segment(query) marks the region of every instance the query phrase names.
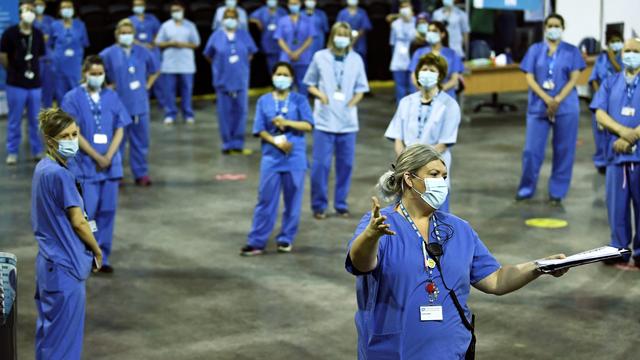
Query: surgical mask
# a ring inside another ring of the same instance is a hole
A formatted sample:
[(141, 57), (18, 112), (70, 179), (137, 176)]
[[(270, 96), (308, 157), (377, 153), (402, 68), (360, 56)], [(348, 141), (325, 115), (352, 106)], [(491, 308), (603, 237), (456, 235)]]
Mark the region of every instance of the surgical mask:
[(79, 143), (78, 138), (71, 140), (57, 140), (58, 144), (58, 148), (57, 153), (65, 159), (74, 157), (77, 153), (79, 148)]
[(27, 24), (32, 24), (36, 17), (36, 14), (32, 11), (23, 11), (20, 16), (22, 21)]
[(171, 14), (172, 17), (174, 21), (179, 21), (183, 19), (184, 17), (184, 12), (182, 11), (173, 11)]
[(315, 9), (316, 5), (316, 1), (305, 1), (305, 7), (308, 9)]
[(95, 76), (89, 75), (87, 78), (87, 83), (89, 87), (93, 89), (97, 89), (101, 88), (103, 84), (105, 79), (105, 75), (103, 74), (104, 75)]
[(237, 5), (237, 0), (226, 0), (225, 2), (225, 6), (228, 8), (235, 8)]
[(298, 4), (293, 4), (295, 5), (288, 5), (289, 11), (293, 14), (298, 14), (300, 11), (300, 7), (302, 7)]
[(429, 71), (420, 71), (418, 77), (418, 81), (421, 86), (426, 89), (431, 89), (438, 84), (438, 79), (439, 75), (437, 72)]
[[(448, 194), (448, 186), (445, 179), (442, 176), (437, 178), (424, 178), (425, 192), (421, 193), (416, 190), (412, 186), (412, 190), (413, 190), (420, 195), (423, 201), (424, 201), (435, 210), (439, 209), (445, 202), (447, 198)], [(418, 176), (414, 175), (413, 176), (420, 179)]]
[(425, 35), (428, 33), (428, 24), (426, 23), (421, 23), (417, 25), (417, 31), (422, 34)]
[(563, 31), (561, 28), (557, 27), (553, 27), (547, 29), (545, 34), (547, 39), (554, 41), (560, 39), (562, 35)]
[(134, 40), (134, 35), (132, 34), (121, 34), (118, 36), (118, 40), (121, 45), (127, 46), (127, 47), (132, 45)]
[(621, 51), (623, 48), (625, 43), (617, 41), (609, 44), (609, 48), (616, 53)]
[(453, 6), (454, 2), (454, 0), (443, 0), (443, 6), (449, 7)]
[(144, 14), (145, 10), (145, 6), (134, 6), (133, 9), (133, 13), (139, 15)]
[(36, 5), (35, 8), (36, 13), (39, 15), (40, 15), (44, 14), (46, 7), (43, 5)]
[(272, 79), (274, 87), (279, 90), (286, 90), (290, 88), (292, 83), (292, 78), (288, 76), (280, 75), (274, 75)]
[(634, 52), (624, 52), (622, 55), (622, 61), (625, 67), (629, 69), (634, 70), (638, 69), (639, 66), (640, 68), (640, 53)]
[(64, 8), (59, 12), (61, 12), (61, 16), (64, 18), (72, 18), (74, 15), (74, 9), (72, 8)]
[(223, 24), (225, 28), (229, 30), (233, 30), (237, 28), (238, 23), (237, 19), (233, 18), (226, 18), (223, 20)]
[(351, 43), (351, 39), (349, 37), (343, 36), (334, 36), (333, 41), (334, 45), (339, 49), (343, 49), (347, 48), (350, 44)]
[(276, 0), (267, 0), (266, 3), (266, 4), (269, 8), (273, 8), (277, 6), (278, 5), (278, 1)]
[(409, 7), (402, 7), (404, 8), (400, 8), (400, 15), (405, 16), (403, 17), (408, 17), (412, 15), (412, 9)]
[(357, 6), (358, 4), (358, 0), (347, 0), (347, 5), (350, 6)]
[(434, 45), (440, 42), (441, 41), (440, 34), (439, 32), (429, 31), (426, 34), (426, 40), (429, 44)]

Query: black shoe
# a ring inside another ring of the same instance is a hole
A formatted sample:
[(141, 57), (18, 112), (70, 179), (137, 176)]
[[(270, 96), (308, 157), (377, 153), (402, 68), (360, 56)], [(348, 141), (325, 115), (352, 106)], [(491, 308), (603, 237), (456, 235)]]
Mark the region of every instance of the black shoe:
[(240, 255), (243, 256), (254, 256), (261, 255), (264, 253), (264, 249), (260, 249), (252, 247), (252, 246), (247, 245), (242, 248), (241, 247), (241, 251)]
[(562, 200), (563, 199), (559, 198), (550, 197), (549, 199), (549, 203), (551, 206), (558, 207), (562, 205)]
[(282, 242), (278, 242), (277, 245), (277, 251), (280, 253), (290, 253), (292, 249), (292, 245), (288, 243)]
[(109, 265), (103, 265), (99, 270), (98, 272), (100, 273), (107, 274), (112, 274), (114, 271), (113, 267)]
[(225, 155), (229, 155), (231, 154), (231, 150), (222, 150), (222, 154)]
[(344, 218), (350, 218), (351, 216), (350, 212), (347, 210), (343, 210), (339, 211), (336, 211), (337, 216)]

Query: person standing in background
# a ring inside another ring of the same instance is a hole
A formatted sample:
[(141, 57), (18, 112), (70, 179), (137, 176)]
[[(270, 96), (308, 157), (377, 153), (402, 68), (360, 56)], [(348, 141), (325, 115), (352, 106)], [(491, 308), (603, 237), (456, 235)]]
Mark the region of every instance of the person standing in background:
[(190, 125), (195, 123), (194, 113), (192, 107), (192, 96), (194, 76), (196, 69), (194, 50), (200, 46), (200, 36), (194, 23), (184, 18), (184, 4), (180, 1), (173, 1), (170, 8), (172, 18), (162, 24), (155, 40), (156, 44), (162, 51), (162, 60), (161, 69), (165, 90), (165, 112), (164, 125), (173, 125), (178, 112), (176, 105), (177, 86), (181, 97), (181, 108), (183, 117), (186, 123)]
[(28, 122), (31, 154), (37, 161), (43, 157), (43, 145), (39, 135), (37, 118), (41, 105), (41, 88), (40, 59), (46, 52), (44, 36), (42, 32), (33, 26), (36, 15), (32, 4), (22, 4), (19, 9), (20, 15), (19, 24), (9, 27), (3, 32), (0, 41), (0, 65), (7, 69), (6, 93), (8, 106), (7, 137), (6, 148), (7, 152), (6, 165), (13, 165), (17, 163), (21, 139), (22, 116), (26, 107)]
[(318, 51), (325, 48), (326, 44), (326, 35), (329, 31), (329, 25), (327, 16), (325, 12), (321, 9), (316, 8), (317, 3), (316, 0), (305, 0), (305, 10), (303, 14), (304, 16), (308, 17), (313, 24), (315, 28), (315, 33), (311, 47), (310, 51), (312, 55)]
[(461, 58), (465, 59), (465, 51), (468, 47), (469, 41), (469, 34), (471, 30), (469, 24), (468, 14), (454, 5), (455, 0), (443, 0), (443, 7), (436, 10), (433, 14), (433, 20), (444, 23), (449, 35), (449, 47), (455, 51)]
[(56, 20), (52, 17), (44, 13), (46, 9), (46, 2), (43, 0), (34, 1), (36, 17), (34, 24), (43, 34), (46, 46), (46, 54), (40, 58), (40, 71), (42, 86), (42, 106), (46, 108), (52, 107), (55, 94), (55, 73), (51, 58), (52, 49), (50, 40), (53, 22)]
[(276, 39), (273, 37), (277, 28), (278, 20), (282, 17), (287, 16), (287, 11), (278, 5), (278, 0), (266, 0), (266, 5), (262, 6), (254, 11), (250, 16), (250, 22), (254, 23), (257, 26), (261, 33), (260, 47), (265, 56), (267, 67), (267, 72), (271, 73), (279, 58), (281, 50)]
[(336, 21), (339, 22), (345, 22), (349, 24), (352, 30), (352, 43), (353, 49), (361, 56), (364, 61), (366, 67), (367, 51), (367, 40), (366, 33), (372, 29), (372, 25), (366, 11), (358, 6), (360, 0), (346, 0), (347, 7), (341, 10), (338, 14)]
[(224, 5), (217, 8), (214, 17), (212, 24), (212, 30), (214, 31), (221, 27), (224, 19), (224, 14), (227, 9), (233, 9), (237, 11), (238, 17), (238, 29), (245, 30), (249, 31), (248, 24), (248, 20), (246, 11), (242, 7), (238, 6), (238, 0), (225, 0)]
[(401, 16), (391, 24), (390, 39), (390, 44), (393, 49), (390, 70), (392, 72), (396, 91), (396, 104), (405, 96), (412, 92), (413, 88), (411, 81), (411, 71), (409, 67), (411, 59), (410, 52), (410, 46), (416, 36), (416, 27), (410, 0), (401, 1), (399, 12)]

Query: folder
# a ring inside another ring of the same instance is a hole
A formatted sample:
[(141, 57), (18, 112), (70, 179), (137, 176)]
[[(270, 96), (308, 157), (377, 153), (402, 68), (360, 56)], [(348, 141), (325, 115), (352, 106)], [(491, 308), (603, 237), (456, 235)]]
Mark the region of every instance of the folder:
[(626, 249), (620, 249), (609, 246), (604, 246), (576, 254), (570, 256), (564, 259), (544, 259), (536, 260), (535, 263), (539, 270), (544, 273), (550, 273), (562, 269), (584, 265), (610, 259), (614, 259), (619, 258), (630, 253), (630, 250)]

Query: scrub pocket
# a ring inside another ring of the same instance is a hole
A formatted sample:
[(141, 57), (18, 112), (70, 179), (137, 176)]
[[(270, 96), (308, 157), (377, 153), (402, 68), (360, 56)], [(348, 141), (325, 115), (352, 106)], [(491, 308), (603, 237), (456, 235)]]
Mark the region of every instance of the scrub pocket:
[(40, 256), (37, 257), (37, 282), (39, 290), (50, 293), (61, 292), (65, 290), (74, 288), (80, 281), (68, 273), (67, 269)]
[(367, 346), (367, 359), (376, 360), (397, 360), (401, 359), (401, 332), (399, 332), (386, 334), (372, 335)]

